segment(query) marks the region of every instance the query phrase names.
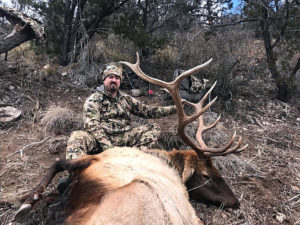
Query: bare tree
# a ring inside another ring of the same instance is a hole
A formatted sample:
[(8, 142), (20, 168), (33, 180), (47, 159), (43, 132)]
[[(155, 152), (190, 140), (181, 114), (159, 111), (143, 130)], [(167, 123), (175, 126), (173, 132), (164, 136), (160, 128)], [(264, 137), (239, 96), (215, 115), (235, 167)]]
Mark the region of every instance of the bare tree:
[(0, 17), (5, 17), (8, 22), (13, 25), (13, 31), (9, 34), (4, 34), (0, 35), (0, 54), (6, 52), (27, 41), (32, 39), (36, 39), (38, 43), (44, 43), (44, 36), (45, 38), (44, 30), (40, 23), (34, 19), (14, 9), (10, 9), (5, 7), (0, 7)]

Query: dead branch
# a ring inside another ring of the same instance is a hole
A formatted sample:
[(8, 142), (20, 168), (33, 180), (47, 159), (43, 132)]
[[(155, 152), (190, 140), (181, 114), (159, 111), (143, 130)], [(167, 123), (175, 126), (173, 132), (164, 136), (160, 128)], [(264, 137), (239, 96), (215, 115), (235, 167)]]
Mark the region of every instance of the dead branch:
[(10, 157), (10, 156), (15, 154), (19, 152), (20, 152), (20, 156), (22, 159), (23, 153), (24, 150), (29, 148), (35, 145), (41, 144), (42, 143), (48, 140), (50, 137), (47, 137), (41, 141), (37, 142), (34, 142), (25, 146), (22, 148), (21, 149), (9, 154), (9, 155), (6, 156), (6, 158)]
[(0, 54), (8, 51), (31, 39), (36, 39), (38, 44), (43, 44), (45, 40), (45, 35), (44, 28), (41, 23), (34, 19), (20, 12), (15, 9), (11, 9), (6, 7), (0, 7), (0, 17), (5, 17), (13, 26), (13, 31), (9, 34), (0, 35)]

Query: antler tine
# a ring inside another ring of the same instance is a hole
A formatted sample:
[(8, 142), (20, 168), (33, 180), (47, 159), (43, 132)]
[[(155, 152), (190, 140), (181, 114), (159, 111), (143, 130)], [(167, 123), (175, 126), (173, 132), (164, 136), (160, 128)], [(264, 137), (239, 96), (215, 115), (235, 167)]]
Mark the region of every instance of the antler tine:
[[(180, 117), (185, 118), (186, 116), (183, 110), (182, 102), (175, 99), (181, 99), (180, 96), (179, 89), (179, 85), (178, 81), (176, 82), (174, 82), (179, 79), (176, 79), (175, 81), (169, 82), (162, 81), (158, 79), (153, 78), (147, 75), (142, 71), (140, 67), (140, 62), (139, 55), (136, 51), (137, 60), (135, 64), (130, 63), (128, 62), (122, 61), (120, 62), (126, 65), (132, 70), (141, 78), (153, 84), (155, 84), (167, 89), (173, 100), (175, 105), (176, 105), (177, 112), (179, 116)], [(182, 110), (178, 110), (181, 109), (182, 107)]]
[(186, 124), (187, 124), (195, 120), (203, 114), (206, 110), (212, 106), (217, 99), (217, 97), (216, 97), (205, 106), (204, 108), (202, 107), (207, 98), (214, 88), (217, 82), (215, 82), (212, 86), (202, 98), (200, 102), (196, 104), (189, 102), (185, 100), (182, 100), (182, 103), (192, 106), (195, 108), (195, 113), (192, 115), (186, 118)]
[(181, 74), (173, 81), (175, 84), (175, 81), (178, 85), (179, 87), (179, 85), (183, 79), (198, 71), (203, 68), (210, 64), (212, 60), (212, 58), (210, 59), (206, 62), (193, 68), (186, 71)]
[(235, 152), (239, 152), (245, 149), (247, 146), (242, 147), (244, 148), (239, 149), (239, 148), (241, 144), (241, 139), (240, 137), (236, 145), (232, 147), (236, 138), (236, 133), (235, 131), (231, 139), (224, 147), (216, 148), (212, 148), (207, 146), (204, 141), (202, 137), (202, 134), (208, 130), (211, 129), (216, 126), (216, 125), (219, 121), (221, 117), (221, 115), (219, 115), (217, 119), (211, 124), (209, 125), (205, 125), (204, 122), (203, 117), (203, 113), (197, 113), (200, 112), (204, 112), (213, 104), (216, 99), (215, 97), (210, 103), (208, 103), (204, 108), (203, 105), (216, 84), (216, 81), (206, 94), (201, 100), (199, 103), (193, 105), (196, 109), (196, 114), (200, 115), (199, 116), (198, 123), (198, 127), (196, 135), (196, 139), (200, 146), (196, 150), (199, 157), (203, 155), (210, 157), (211, 156), (215, 156), (226, 155)]
[[(193, 141), (190, 137), (185, 134), (184, 130), (187, 124), (199, 118), (199, 121), (202, 117), (203, 113), (208, 110), (211, 106), (217, 100), (217, 96), (204, 107), (205, 108), (202, 107), (207, 98), (214, 88), (216, 84), (216, 81), (203, 97), (200, 101), (199, 103), (195, 104), (185, 100), (182, 100), (182, 103), (192, 106), (195, 108), (195, 112), (193, 115), (189, 116), (185, 116), (185, 120), (181, 122), (179, 117), (179, 121), (178, 130), (179, 135), (185, 143), (194, 149), (197, 153), (200, 158), (204, 154), (203, 152), (207, 147), (204, 143), (204, 141), (197, 140), (200, 145), (200, 146)], [(197, 133), (199, 131), (199, 127), (198, 129)], [(182, 109), (183, 111), (183, 106)]]
[(248, 145), (246, 145), (240, 149), (238, 148), (241, 146), (242, 142), (242, 138), (240, 136), (239, 139), (235, 146), (232, 147), (225, 150), (226, 151), (220, 152), (204, 152), (204, 155), (208, 157), (217, 156), (222, 156), (230, 154), (234, 152), (240, 152), (244, 150)]
[(161, 86), (165, 88), (169, 91), (169, 85), (172, 83), (162, 81), (155, 78), (153, 78), (145, 74), (140, 68), (140, 62), (139, 55), (136, 51), (137, 60), (135, 64), (129, 63), (130, 62), (120, 61), (120, 62), (126, 65), (134, 71), (138, 76), (144, 80), (145, 80), (151, 83)]
[(239, 153), (245, 150), (248, 146), (248, 144), (244, 145), (244, 146), (240, 148), (235, 151), (237, 153)]
[(214, 127), (219, 121), (221, 117), (220, 114), (218, 117), (213, 123), (209, 125), (205, 125), (203, 120), (203, 116), (202, 114), (199, 118), (199, 126), (197, 131), (196, 138), (198, 142), (201, 147), (201, 151), (204, 155), (208, 157), (217, 156), (222, 156), (235, 152), (240, 152), (244, 150), (247, 146), (248, 145), (246, 145), (241, 148), (238, 147), (240, 147), (242, 138), (240, 136), (237, 143), (232, 147), (236, 138), (236, 133), (235, 131), (231, 139), (224, 147), (216, 148), (207, 147), (207, 146), (203, 140), (202, 135), (204, 132)]
[[(202, 157), (204, 155), (208, 157), (215, 156), (223, 156), (235, 152), (240, 152), (244, 150), (247, 146), (247, 145), (241, 148), (239, 148), (241, 144), (241, 138), (239, 138), (237, 144), (233, 146), (236, 138), (236, 133), (235, 131), (231, 139), (224, 147), (216, 148), (207, 147), (201, 135), (206, 131), (216, 126), (222, 116), (220, 114), (217, 119), (210, 125), (205, 125), (203, 119), (203, 113), (216, 101), (217, 97), (216, 97), (206, 105), (203, 108), (203, 106), (209, 95), (212, 91), (216, 84), (216, 81), (209, 90), (200, 101), (196, 104), (189, 102), (185, 100), (182, 100), (182, 103), (189, 105), (195, 108), (196, 113), (191, 116), (186, 118), (185, 122), (182, 127), (178, 127), (179, 133), (185, 142), (185, 143), (194, 148), (198, 155), (198, 157)], [(196, 139), (199, 145), (198, 145), (190, 138), (184, 133), (185, 125), (198, 118), (198, 129), (196, 135)]]
[[(238, 143), (234, 146), (232, 147), (236, 138), (236, 132), (235, 132), (230, 140), (224, 147), (216, 148), (208, 147), (205, 143), (203, 139), (202, 134), (208, 130), (211, 129), (216, 126), (216, 125), (219, 121), (221, 117), (221, 115), (219, 115), (217, 119), (211, 124), (210, 125), (206, 125), (204, 124), (203, 115), (201, 115), (198, 120), (198, 129), (196, 134), (196, 138), (201, 148), (198, 150), (202, 152), (201, 154), (203, 154), (208, 157), (215, 156), (227, 155), (228, 154), (237, 151), (241, 144), (241, 138), (239, 138)], [(202, 106), (203, 102), (199, 102), (196, 107), (202, 108)]]
[(198, 120), (198, 129), (196, 134), (196, 138), (198, 142), (202, 148), (207, 148), (207, 146), (204, 141), (202, 137), (202, 134), (206, 131), (213, 128), (219, 121), (221, 117), (221, 115), (219, 115), (217, 119), (212, 124), (208, 126), (204, 125), (203, 116), (201, 115)]

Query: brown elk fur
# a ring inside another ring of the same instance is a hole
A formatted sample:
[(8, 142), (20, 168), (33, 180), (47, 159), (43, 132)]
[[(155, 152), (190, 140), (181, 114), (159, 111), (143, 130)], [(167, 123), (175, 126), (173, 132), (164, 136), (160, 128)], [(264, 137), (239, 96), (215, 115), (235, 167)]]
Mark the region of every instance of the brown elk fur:
[[(192, 166), (189, 154), (171, 152), (161, 151), (141, 151), (137, 149), (124, 147), (123, 148), (115, 147), (100, 154), (87, 156), (77, 159), (68, 161), (64, 160), (57, 164), (58, 171), (65, 169), (73, 172), (73, 180), (71, 187), (68, 203), (66, 207), (66, 219), (65, 224), (172, 224), (203, 224), (197, 216), (192, 206), (189, 202), (188, 194), (182, 180), (185, 168)], [(42, 193), (56, 172), (51, 171), (25, 202), (16, 215), (16, 219), (20, 218), (24, 212), (24, 206), (28, 206), (32, 207), (34, 203), (40, 199), (40, 193)], [(184, 164), (179, 163), (183, 158)]]

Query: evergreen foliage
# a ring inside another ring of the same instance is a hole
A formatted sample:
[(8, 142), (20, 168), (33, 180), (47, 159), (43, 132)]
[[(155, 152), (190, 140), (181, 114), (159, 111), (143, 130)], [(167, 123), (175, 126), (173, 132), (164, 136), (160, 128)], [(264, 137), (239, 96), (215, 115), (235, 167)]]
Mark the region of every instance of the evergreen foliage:
[[(215, 53), (208, 54), (202, 51), (213, 42), (222, 34), (222, 27), (229, 25), (241, 24), (240, 28), (247, 30), (257, 30), (257, 38), (263, 39), (268, 67), (278, 88), (278, 98), (287, 102), (296, 90), (296, 75), (300, 67), (300, 58), (299, 54), (300, 44), (300, 9), (298, 0), (283, 1), (277, 0), (249, 0), (241, 2), (241, 10), (240, 14), (231, 15), (229, 11), (232, 7), (232, 0), (114, 0), (48, 0), (44, 1), (32, 0), (16, 0), (19, 10), (31, 13), (43, 21), (47, 35), (46, 52), (60, 56), (60, 64), (67, 65), (73, 62), (79, 63), (85, 75), (89, 72), (89, 64), (93, 63), (93, 55), (89, 52), (96, 52), (92, 48), (98, 42), (94, 38), (105, 40), (113, 34), (133, 44), (134, 50), (138, 49), (145, 62), (157, 61), (159, 66), (174, 66), (177, 59), (179, 67), (184, 63), (189, 66), (212, 56), (216, 58), (225, 57), (227, 59), (220, 59), (220, 71), (226, 67), (231, 74), (232, 66), (240, 62), (239, 56), (232, 56), (233, 53), (220, 54), (215, 57)], [(199, 35), (203, 38), (202, 47), (193, 48), (192, 42), (196, 42)], [(231, 84), (226, 89), (224, 96), (228, 94)], [(254, 27), (245, 22), (256, 22)], [(103, 53), (96, 53), (103, 58)], [(238, 45), (237, 41), (230, 46)], [(119, 58), (114, 56), (112, 60)]]
[(294, 0), (290, 1), (284, 1), (274, 0), (276, 1), (263, 0), (255, 1), (251, 0), (246, 2), (243, 11), (245, 18), (248, 20), (256, 21), (257, 28), (260, 32), (260, 37), (263, 39), (268, 63), (268, 67), (278, 88), (278, 98), (283, 101), (287, 101), (294, 94), (296, 87), (295, 81), (297, 72), (300, 68), (300, 58), (299, 54), (300, 44), (299, 40), (300, 34), (300, 11), (299, 2)]

